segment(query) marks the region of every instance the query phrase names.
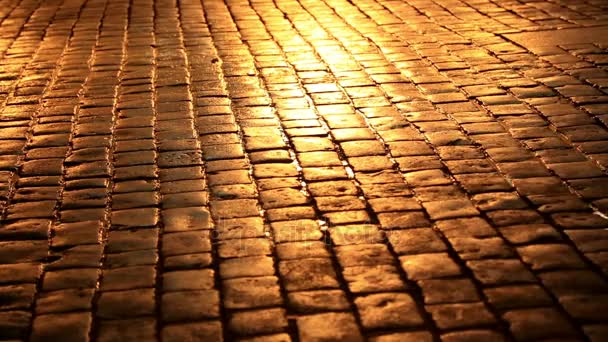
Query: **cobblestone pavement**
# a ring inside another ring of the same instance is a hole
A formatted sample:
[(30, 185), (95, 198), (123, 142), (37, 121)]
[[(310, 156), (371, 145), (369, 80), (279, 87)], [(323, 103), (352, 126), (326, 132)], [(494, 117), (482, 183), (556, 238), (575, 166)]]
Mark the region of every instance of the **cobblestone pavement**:
[(608, 68), (608, 21), (608, 3), (604, 0), (255, 0), (45, 0), (2, 0), (0, 13), (0, 340), (47, 341), (406, 341), (608, 341)]

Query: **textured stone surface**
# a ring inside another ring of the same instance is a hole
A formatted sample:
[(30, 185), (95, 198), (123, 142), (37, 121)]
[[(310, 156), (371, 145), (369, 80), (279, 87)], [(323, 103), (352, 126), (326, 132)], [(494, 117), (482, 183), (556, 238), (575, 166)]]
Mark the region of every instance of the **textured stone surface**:
[(605, 315), (608, 289), (608, 173), (608, 9), (603, 1), (299, 0), (283, 1), (197, 0), (5, 0), (0, 2), (0, 340), (193, 341), (480, 341), (568, 339), (608, 340)]

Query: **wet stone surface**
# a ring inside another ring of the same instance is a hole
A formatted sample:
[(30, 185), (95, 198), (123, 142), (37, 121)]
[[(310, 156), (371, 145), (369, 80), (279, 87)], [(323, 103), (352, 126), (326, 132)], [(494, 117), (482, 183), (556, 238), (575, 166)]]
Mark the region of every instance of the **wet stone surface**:
[(608, 135), (608, 8), (604, 1), (480, 1), (297, 0), (285, 1), (197, 0), (5, 0), (0, 2), (0, 341), (448, 341), (608, 341)]

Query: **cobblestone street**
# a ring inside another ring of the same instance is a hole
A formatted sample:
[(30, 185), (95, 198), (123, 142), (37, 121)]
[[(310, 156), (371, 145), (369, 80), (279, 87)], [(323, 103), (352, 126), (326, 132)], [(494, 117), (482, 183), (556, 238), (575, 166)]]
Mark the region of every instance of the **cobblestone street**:
[(608, 0), (0, 0), (0, 341), (109, 341), (392, 342), (608, 341)]

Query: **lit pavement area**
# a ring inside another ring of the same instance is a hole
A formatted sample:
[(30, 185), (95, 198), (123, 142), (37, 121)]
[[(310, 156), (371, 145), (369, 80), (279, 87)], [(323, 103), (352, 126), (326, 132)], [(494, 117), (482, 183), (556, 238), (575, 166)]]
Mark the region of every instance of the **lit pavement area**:
[(608, 341), (608, 2), (601, 0), (500, 1), (496, 0), (182, 0), (1, 0), (0, 9), (0, 341), (289, 341), (452, 342), (475, 341)]

